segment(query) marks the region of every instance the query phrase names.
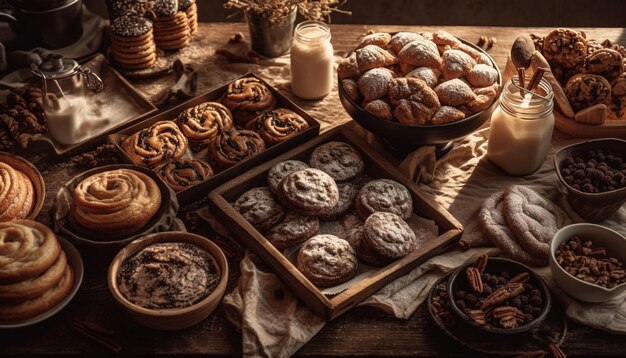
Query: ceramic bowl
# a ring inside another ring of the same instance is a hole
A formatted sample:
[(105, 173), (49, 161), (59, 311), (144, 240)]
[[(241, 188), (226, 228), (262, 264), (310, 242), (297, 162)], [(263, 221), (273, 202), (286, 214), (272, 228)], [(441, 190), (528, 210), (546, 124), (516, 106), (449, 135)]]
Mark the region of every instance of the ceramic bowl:
[(469, 262), (462, 265), (453, 272), (448, 281), (446, 288), (452, 310), (459, 319), (469, 325), (485, 332), (501, 335), (505, 335), (516, 334), (526, 332), (540, 325), (545, 319), (550, 310), (552, 303), (551, 296), (547, 287), (541, 278), (529, 267), (519, 262), (504, 258), (496, 257), (490, 257), (487, 262), (485, 272), (490, 273), (496, 273), (507, 272), (513, 277), (524, 272), (528, 272), (530, 277), (528, 282), (541, 291), (543, 302), (542, 312), (531, 322), (519, 327), (507, 329), (495, 327), (478, 325), (460, 309), (453, 298), (456, 291), (466, 286), (467, 282), (465, 271), (474, 262)]
[(597, 150), (610, 151), (621, 153), (626, 161), (626, 140), (618, 139), (598, 139), (583, 142), (564, 147), (557, 152), (554, 157), (554, 163), (558, 178), (563, 185), (567, 190), (567, 194), (568, 201), (572, 207), (580, 216), (589, 221), (596, 222), (601, 221), (613, 215), (626, 201), (626, 187), (610, 191), (599, 193), (589, 193), (578, 190), (572, 187), (566, 183), (561, 172), (561, 168), (564, 161), (568, 156), (577, 157), (585, 157), (590, 150)]
[[(374, 116), (368, 112), (364, 110), (360, 103), (355, 102), (347, 94), (341, 83), (341, 79), (338, 78), (338, 90), (341, 103), (348, 114), (357, 122), (367, 130), (387, 140), (387, 142), (392, 142), (401, 146), (412, 146), (439, 144), (443, 144), (465, 136), (481, 127), (491, 116), (491, 114), (500, 102), (496, 99), (490, 107), (483, 111), (470, 116), (456, 122), (437, 125), (410, 125), (383, 120)], [(497, 65), (493, 59), (483, 50), (477, 46), (462, 39), (458, 40), (482, 53), (488, 58), (492, 65), (498, 72), (498, 78), (497, 83), (502, 86), (502, 78)]]
[(593, 224), (583, 223), (581, 224), (573, 224), (560, 229), (555, 235), (551, 244), (549, 263), (553, 279), (560, 288), (568, 294), (578, 300), (586, 302), (598, 303), (605, 302), (621, 294), (626, 288), (626, 283), (616, 286), (611, 289), (605, 288), (579, 279), (571, 275), (556, 262), (556, 251), (560, 244), (568, 240), (574, 236), (578, 236), (583, 240), (591, 240), (595, 246), (600, 246), (605, 248), (608, 256), (616, 258), (626, 264), (626, 238), (615, 231), (599, 225)]
[[(115, 256), (108, 270), (108, 286), (115, 300), (129, 313), (133, 320), (147, 327), (159, 330), (180, 330), (194, 325), (206, 319), (215, 309), (220, 302), (225, 292), (229, 272), (227, 260), (220, 248), (209, 240), (201, 236), (185, 232), (164, 232), (145, 236), (130, 243)], [(220, 270), (220, 280), (215, 290), (202, 300), (188, 307), (182, 308), (160, 309), (148, 309), (134, 304), (127, 300), (119, 290), (117, 279), (120, 266), (128, 259), (147, 246), (161, 242), (184, 242), (193, 244), (209, 253), (214, 259)]]
[(46, 192), (44, 180), (40, 172), (32, 163), (21, 157), (5, 152), (0, 152), (0, 161), (9, 165), (13, 168), (22, 172), (29, 178), (33, 185), (35, 196), (34, 204), (29, 215), (24, 219), (34, 220), (39, 214), (43, 206)]

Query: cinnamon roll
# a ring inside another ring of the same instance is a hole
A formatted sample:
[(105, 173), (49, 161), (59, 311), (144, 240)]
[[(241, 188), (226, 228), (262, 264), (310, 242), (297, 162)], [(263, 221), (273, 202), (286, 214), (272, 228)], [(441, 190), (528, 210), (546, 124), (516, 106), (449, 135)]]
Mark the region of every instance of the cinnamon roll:
[(0, 222), (15, 219), (23, 219), (28, 217), (35, 202), (35, 193), (33, 185), (31, 181), (26, 174), (13, 168), (8, 164), (0, 162)]
[(229, 109), (220, 103), (214, 102), (205, 102), (183, 111), (177, 118), (177, 124), (182, 132), (192, 144), (208, 144), (211, 140), (224, 131), (231, 129), (233, 125), (232, 115)]
[(280, 108), (269, 112), (264, 113), (248, 123), (247, 129), (254, 130), (260, 134), (263, 139), (269, 146), (283, 141), (309, 128), (309, 125), (306, 120), (296, 113), (290, 110), (284, 108)]
[(50, 268), (57, 260), (61, 252), (61, 248), (54, 233), (46, 226), (37, 222), (26, 220), (15, 220), (7, 222), (0, 223), (0, 284), (9, 284), (27, 280), (41, 274)]
[(155, 168), (156, 173), (164, 180), (167, 185), (175, 191), (178, 192), (202, 182), (213, 175), (214, 173), (212, 169), (207, 163), (197, 160), (189, 160), (181, 159), (164, 163)]
[(211, 162), (215, 168), (226, 169), (238, 163), (243, 160), (253, 156), (265, 150), (265, 143), (258, 133), (248, 130), (231, 130), (221, 134), (209, 145), (209, 153)]
[(232, 111), (235, 120), (237, 124), (243, 127), (250, 121), (262, 113), (272, 110), (276, 105), (276, 100), (271, 90), (258, 79), (253, 77), (246, 77), (234, 81), (229, 84), (226, 92), (222, 98), (222, 103)]
[(155, 165), (166, 161), (170, 159), (180, 159), (186, 152), (188, 145), (188, 141), (175, 123), (171, 121), (161, 121), (132, 135), (122, 142), (122, 148), (136, 165), (147, 167)]
[(115, 239), (132, 235), (146, 225), (159, 209), (161, 202), (161, 193), (157, 184), (147, 175), (131, 169), (120, 169), (98, 173), (90, 176), (78, 184), (73, 192), (73, 202), (70, 213), (70, 222), (79, 233), (100, 239)]

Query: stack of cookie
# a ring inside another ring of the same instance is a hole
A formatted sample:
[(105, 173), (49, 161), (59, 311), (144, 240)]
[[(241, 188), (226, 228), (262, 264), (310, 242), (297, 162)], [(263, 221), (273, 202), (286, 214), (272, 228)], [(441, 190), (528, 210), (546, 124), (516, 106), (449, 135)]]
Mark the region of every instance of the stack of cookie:
[(190, 32), (191, 36), (193, 36), (197, 33), (198, 27), (198, 23), (197, 6), (195, 0), (179, 0), (178, 5), (178, 10), (184, 12), (187, 16)]
[(183, 11), (178, 10), (179, 5), (177, 0), (158, 0), (154, 2), (153, 9), (157, 17), (154, 22), (154, 36), (157, 47), (166, 50), (171, 50), (180, 49), (188, 46), (191, 40), (191, 36), (187, 14)]
[(48, 311), (66, 298), (71, 292), (74, 282), (74, 272), (54, 233), (44, 225), (30, 220), (15, 220), (10, 222), (0, 223), (0, 323), (12, 323), (29, 319)]
[(530, 188), (520, 185), (509, 186), (504, 192), (495, 193), (483, 203), (479, 216), (479, 224), (482, 234), (494, 245), (500, 248), (506, 256), (531, 266), (544, 266), (548, 264), (548, 258), (550, 250), (550, 244), (555, 233), (561, 228), (571, 223), (569, 216), (560, 208)]
[[(393, 180), (381, 179), (370, 181), (364, 174), (364, 162), (359, 152), (348, 143), (332, 141), (321, 145), (312, 152), (308, 164), (298, 160), (288, 160), (277, 164), (267, 172), (267, 187), (252, 188), (237, 199), (233, 206), (247, 221), (266, 237), (277, 249), (282, 250), (303, 243), (298, 252), (296, 266), (317, 287), (328, 287), (340, 284), (352, 278), (357, 271), (359, 259), (370, 266), (384, 266), (407, 255), (416, 249), (420, 239), (405, 221), (413, 214), (412, 197), (407, 188)], [(351, 229), (346, 233), (320, 234), (320, 221), (344, 220), (354, 207), (354, 215), (350, 221)]]
[(148, 20), (142, 17), (135, 15), (123, 15), (113, 20), (110, 28), (111, 32), (112, 48), (113, 56), (117, 63), (124, 68), (130, 70), (138, 70), (147, 68), (153, 65), (156, 61), (156, 50), (153, 32), (152, 23)]

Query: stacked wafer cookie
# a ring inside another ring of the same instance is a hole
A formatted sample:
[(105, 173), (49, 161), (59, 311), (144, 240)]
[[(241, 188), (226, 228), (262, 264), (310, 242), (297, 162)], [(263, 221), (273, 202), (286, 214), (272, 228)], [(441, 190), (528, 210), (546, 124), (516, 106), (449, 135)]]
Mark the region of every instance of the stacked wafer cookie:
[(183, 11), (187, 16), (190, 32), (191, 36), (193, 36), (197, 33), (198, 25), (198, 21), (197, 6), (194, 0), (179, 0), (179, 5), (178, 7), (179, 11)]
[(177, 0), (158, 0), (153, 4), (153, 9), (157, 17), (154, 22), (154, 36), (157, 47), (167, 50), (179, 49), (188, 46), (191, 40), (189, 25), (186, 13), (178, 10), (179, 4)]
[(135, 70), (148, 68), (156, 62), (156, 50), (155, 41), (153, 35), (153, 27), (152, 22), (142, 17), (134, 15), (123, 15), (113, 20), (111, 27), (112, 53), (114, 58), (119, 65), (127, 69)]

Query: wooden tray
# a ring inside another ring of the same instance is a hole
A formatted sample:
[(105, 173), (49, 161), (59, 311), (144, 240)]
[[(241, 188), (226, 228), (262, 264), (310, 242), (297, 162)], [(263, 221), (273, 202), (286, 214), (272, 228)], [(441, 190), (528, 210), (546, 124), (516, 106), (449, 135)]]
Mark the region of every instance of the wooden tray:
[[(463, 230), (462, 225), (443, 208), (422, 196), (417, 185), (402, 175), (395, 166), (388, 162), (370, 146), (357, 137), (345, 125), (334, 129), (272, 160), (217, 188), (208, 195), (216, 214), (244, 245), (258, 254), (309, 307), (317, 314), (328, 319), (336, 318), (379, 290), (388, 283), (405, 274), (428, 259), (444, 251), (457, 241)], [(344, 291), (330, 298), (324, 295), (278, 250), (260, 233), (240, 215), (231, 205), (240, 195), (251, 188), (265, 185), (267, 171), (277, 163), (290, 159), (308, 160), (310, 153), (321, 144), (334, 140), (348, 142), (360, 151), (365, 162), (365, 173), (372, 178), (387, 178), (392, 179), (406, 186), (412, 195), (415, 215), (432, 220), (438, 225), (439, 236), (431, 240), (407, 256), (383, 268)]]
[[(289, 109), (298, 114), (308, 122), (309, 128), (295, 136), (268, 148), (264, 151), (212, 176), (202, 183), (190, 187), (177, 193), (177, 198), (181, 206), (186, 205), (205, 197), (206, 193), (217, 186), (234, 178), (248, 170), (297, 146), (318, 135), (320, 130), (319, 123), (299, 107), (284, 96), (280, 92), (256, 75), (249, 73), (239, 78), (255, 77), (265, 84), (273, 93), (278, 102), (277, 106)], [(127, 163), (134, 164), (121, 147), (122, 141), (131, 135), (159, 121), (170, 120), (175, 120), (181, 112), (186, 109), (208, 101), (218, 101), (227, 89), (228, 83), (208, 92), (189, 100), (173, 108), (149, 118), (118, 133), (110, 135), (109, 139), (115, 146)]]
[(568, 118), (555, 109), (554, 111), (555, 121), (555, 128), (561, 132), (576, 138), (592, 139), (603, 138), (626, 138), (626, 120), (615, 120), (607, 119), (603, 125), (593, 125), (577, 122), (572, 118)]

